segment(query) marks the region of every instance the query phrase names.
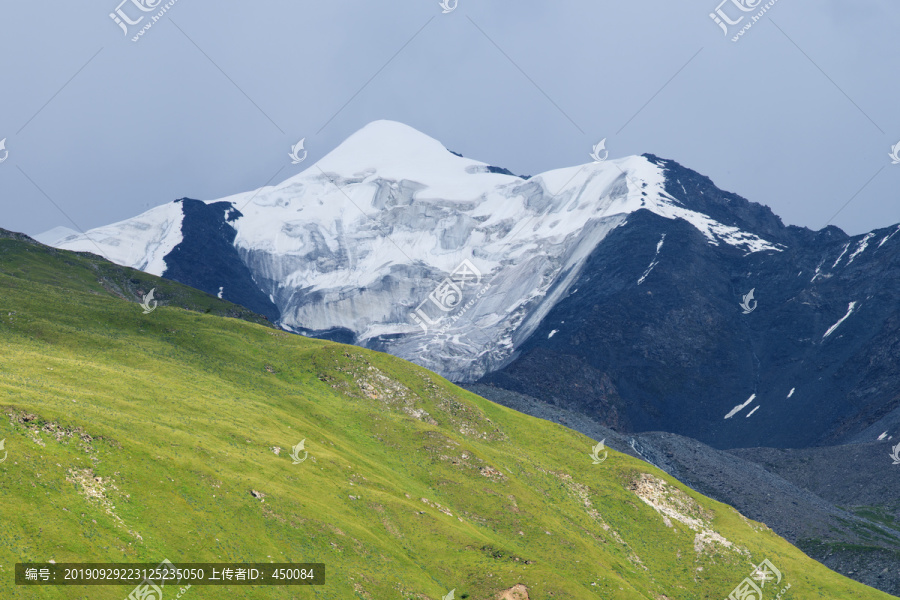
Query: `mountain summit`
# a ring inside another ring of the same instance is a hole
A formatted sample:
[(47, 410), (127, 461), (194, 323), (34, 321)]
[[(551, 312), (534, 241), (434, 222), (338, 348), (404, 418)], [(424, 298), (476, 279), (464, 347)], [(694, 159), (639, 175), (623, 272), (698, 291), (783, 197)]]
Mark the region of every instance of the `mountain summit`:
[[(309, 169), (313, 171), (319, 169), (345, 176), (361, 173), (377, 173), (379, 177), (388, 180), (413, 180), (425, 182), (431, 187), (445, 185), (458, 188), (464, 181), (475, 179), (482, 186), (496, 184), (505, 180), (492, 175), (488, 184), (480, 177), (466, 177), (467, 174), (485, 174), (487, 164), (456, 155), (446, 149), (440, 142), (409, 126), (395, 121), (381, 120), (372, 122), (353, 134)], [(291, 179), (302, 178), (305, 172)], [(461, 188), (455, 193), (464, 193)]]

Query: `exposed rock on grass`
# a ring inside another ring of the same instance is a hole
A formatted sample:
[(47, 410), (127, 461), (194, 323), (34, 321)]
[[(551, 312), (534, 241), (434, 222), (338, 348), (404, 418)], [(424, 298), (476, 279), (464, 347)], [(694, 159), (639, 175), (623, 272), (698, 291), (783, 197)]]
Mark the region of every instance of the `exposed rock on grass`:
[(118, 489), (113, 480), (109, 478), (105, 479), (96, 475), (91, 468), (80, 469), (70, 468), (67, 473), (66, 480), (79, 486), (79, 491), (88, 501), (97, 505), (108, 515), (113, 519), (116, 524), (124, 529), (131, 535), (139, 540), (143, 539), (141, 535), (127, 527), (122, 519), (116, 514), (114, 505), (109, 496), (110, 492), (118, 493)]
[(669, 485), (663, 480), (652, 475), (643, 473), (627, 487), (644, 502), (656, 510), (662, 517), (667, 526), (672, 526), (671, 520), (680, 522), (696, 533), (694, 541), (694, 549), (697, 554), (715, 552), (717, 546), (742, 554), (750, 555), (747, 551), (738, 547), (709, 527), (714, 514), (702, 507), (685, 493)]

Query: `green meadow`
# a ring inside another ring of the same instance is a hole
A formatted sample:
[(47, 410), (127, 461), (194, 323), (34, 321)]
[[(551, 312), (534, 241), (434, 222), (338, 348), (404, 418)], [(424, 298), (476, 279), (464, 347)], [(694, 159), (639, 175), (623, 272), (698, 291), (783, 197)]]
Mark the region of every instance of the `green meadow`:
[[(283, 333), (248, 311), (187, 287), (107, 263), (96, 256), (57, 251), (5, 233), (0, 239), (0, 430), (7, 458), (0, 464), (0, 599), (124, 599), (134, 586), (14, 586), (13, 569), (16, 562), (315, 562), (327, 565), (324, 586), (190, 587), (184, 599), (440, 599), (454, 589), (455, 599), (527, 598), (545, 600), (722, 600), (766, 558), (779, 569), (782, 582), (764, 585), (765, 600), (790, 584), (782, 599), (892, 599), (827, 569), (760, 524), (687, 488), (651, 465), (611, 450), (599, 452), (599, 465), (588, 456), (596, 442), (569, 429), (492, 404), (407, 361), (363, 349)], [(161, 305), (146, 315), (137, 301), (152, 288)], [(304, 439), (303, 461), (295, 465), (290, 450)]]

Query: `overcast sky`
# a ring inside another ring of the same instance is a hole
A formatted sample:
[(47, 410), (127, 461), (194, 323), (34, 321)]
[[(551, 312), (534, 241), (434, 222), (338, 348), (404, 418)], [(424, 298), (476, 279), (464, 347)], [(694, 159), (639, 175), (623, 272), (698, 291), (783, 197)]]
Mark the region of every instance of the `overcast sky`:
[[(605, 137), (611, 157), (647, 153), (673, 159), (712, 178), (718, 186), (770, 207), (787, 223), (819, 229), (830, 220), (852, 235), (900, 222), (900, 167), (888, 155), (900, 139), (900, 3), (895, 0), (779, 0), (735, 43), (730, 38), (766, 4), (758, 0), (726, 0), (720, 12), (731, 20), (747, 15), (727, 36), (710, 17), (720, 0), (615, 2), (590, 0), (522, 1), (458, 0), (458, 8), (444, 15), (438, 0), (345, 1), (271, 0), (179, 0), (134, 43), (132, 38), (167, 2), (146, 13), (135, 5), (155, 6), (160, 0), (44, 0), (40, 2), (4, 2), (0, 11), (0, 133), (9, 154), (0, 166), (0, 227), (35, 234), (59, 225), (82, 230), (121, 220), (177, 198), (214, 199), (283, 180), (306, 168), (368, 122), (385, 118), (405, 122), (463, 154), (525, 175), (587, 162), (592, 145)], [(290, 165), (290, 147), (305, 136), (309, 158), (302, 165)], [(126, 33), (108, 16), (118, 8), (129, 19), (145, 18)]]

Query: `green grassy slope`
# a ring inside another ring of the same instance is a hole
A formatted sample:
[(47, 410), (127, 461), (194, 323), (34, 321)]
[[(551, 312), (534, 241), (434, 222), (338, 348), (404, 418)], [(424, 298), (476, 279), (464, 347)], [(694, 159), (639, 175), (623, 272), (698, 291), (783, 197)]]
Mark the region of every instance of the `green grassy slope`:
[[(131, 587), (14, 587), (13, 564), (26, 561), (105, 562), (309, 561), (328, 565), (324, 587), (192, 587), (182, 598), (438, 599), (455, 588), (455, 598), (486, 599), (522, 583), (531, 599), (680, 600), (725, 598), (758, 562), (770, 558), (792, 587), (782, 598), (883, 599), (892, 597), (851, 581), (814, 562), (765, 527), (682, 486), (654, 467), (613, 451), (596, 466), (588, 456), (594, 442), (574, 431), (491, 404), (403, 360), (353, 347), (288, 335), (250, 322), (164, 306), (145, 316), (136, 303), (122, 301), (89, 276), (99, 259), (57, 252), (31, 260), (20, 240), (0, 239), (0, 413), (0, 436), (9, 455), (0, 467), (0, 598), (124, 599)], [(287, 452), (304, 438), (310, 458), (295, 466)], [(191, 293), (171, 282), (154, 284), (174, 295)], [(777, 593), (768, 583), (765, 599)], [(657, 503), (655, 510), (639, 494)]]
[(111, 263), (93, 254), (63, 251), (43, 245), (24, 235), (0, 229), (0, 272), (19, 280), (7, 280), (8, 285), (15, 286), (25, 282), (47, 284), (72, 290), (138, 302), (151, 291), (155, 289), (154, 298), (159, 306), (175, 306), (198, 312), (241, 319), (269, 326), (268, 320), (242, 306), (218, 299), (206, 293), (184, 285), (139, 271)]

